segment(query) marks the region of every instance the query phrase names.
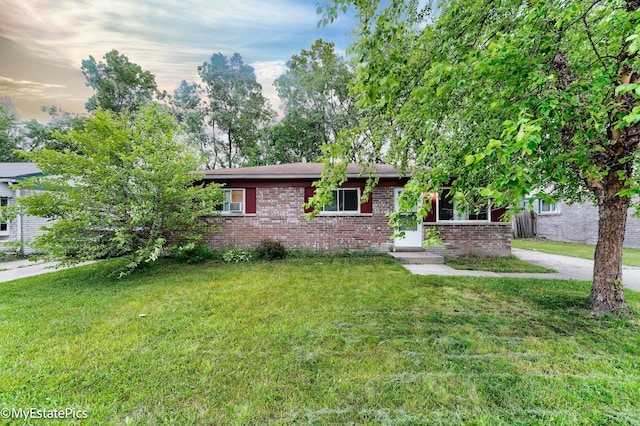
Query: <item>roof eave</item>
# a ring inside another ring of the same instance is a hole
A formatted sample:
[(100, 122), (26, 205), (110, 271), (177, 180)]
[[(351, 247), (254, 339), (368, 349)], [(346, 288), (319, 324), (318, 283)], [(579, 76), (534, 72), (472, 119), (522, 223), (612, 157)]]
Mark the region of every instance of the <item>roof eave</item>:
[[(210, 175), (204, 174), (204, 180), (301, 180), (299, 179), (308, 180), (317, 180), (321, 179), (321, 176), (314, 174), (293, 174), (285, 175), (263, 174), (220, 174)], [(381, 178), (387, 178), (398, 179), (411, 177), (408, 175), (400, 175), (396, 173), (386, 173), (374, 174), (370, 176)], [(365, 179), (369, 177), (369, 175), (351, 174), (346, 174), (347, 179)]]

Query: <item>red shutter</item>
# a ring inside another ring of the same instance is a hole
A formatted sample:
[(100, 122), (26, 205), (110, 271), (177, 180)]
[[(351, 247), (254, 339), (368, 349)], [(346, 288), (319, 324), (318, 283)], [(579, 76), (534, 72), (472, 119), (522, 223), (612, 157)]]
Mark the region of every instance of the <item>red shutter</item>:
[(373, 190), (369, 195), (367, 201), (361, 204), (360, 209), (361, 214), (372, 214), (373, 212)]
[[(313, 187), (305, 187), (304, 190), (305, 190), (304, 197), (304, 202), (307, 203), (311, 197), (312, 198), (314, 195), (315, 191)], [(313, 209), (311, 208), (305, 208), (305, 213), (309, 213), (313, 211)]]
[(501, 208), (496, 208), (491, 210), (491, 222), (500, 222), (502, 218), (502, 217), (506, 212), (506, 208), (504, 207), (499, 207)]
[(424, 219), (423, 222), (428, 223), (435, 223), (436, 221), (436, 210), (437, 206), (436, 199), (436, 195), (434, 194), (429, 198), (425, 198), (423, 202), (428, 203), (432, 206), (431, 207), (428, 214)]
[(248, 214), (256, 214), (256, 188), (245, 188), (245, 196), (246, 200), (245, 213)]

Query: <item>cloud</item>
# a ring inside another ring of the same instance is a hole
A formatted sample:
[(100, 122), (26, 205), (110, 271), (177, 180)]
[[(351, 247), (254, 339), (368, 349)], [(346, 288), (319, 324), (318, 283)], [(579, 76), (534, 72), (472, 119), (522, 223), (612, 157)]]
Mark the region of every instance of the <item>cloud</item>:
[(55, 84), (44, 83), (40, 83), (24, 80), (19, 81), (9, 78), (0, 76), (0, 84), (26, 85), (35, 87), (50, 88), (62, 88), (66, 87), (65, 85)]
[(287, 71), (287, 69), (285, 61), (266, 61), (262, 62), (256, 62), (249, 64), (254, 68), (257, 80), (274, 80)]
[(48, 89), (62, 89), (67, 87), (64, 85), (58, 84), (42, 83), (25, 80), (16, 80), (11, 78), (0, 76), (0, 93), (7, 96), (25, 96), (43, 98), (51, 98), (60, 97), (60, 94), (51, 93)]
[(315, 2), (308, 0), (161, 0), (57, 0), (2, 0), (0, 11), (0, 39), (8, 39), (16, 47), (15, 54), (35, 58), (32, 62), (46, 63), (48, 67), (22, 67), (22, 72), (15, 72), (12, 63), (26, 63), (23, 59), (13, 61), (9, 55), (2, 58), (6, 66), (0, 65), (0, 73), (15, 78), (12, 82), (0, 81), (0, 92), (17, 97), (19, 93), (35, 95), (39, 90), (50, 98), (51, 91), (61, 91), (62, 87), (49, 87), (15, 83), (26, 79), (32, 82), (51, 81), (54, 77), (44, 69), (56, 68), (60, 72), (54, 81), (68, 83), (69, 92), (87, 93), (79, 70), (83, 59), (93, 56), (97, 61), (102, 61), (105, 53), (115, 49), (146, 70), (154, 74), (161, 90), (173, 91), (181, 80), (198, 81), (197, 67), (209, 59), (212, 53), (221, 52), (228, 55), (239, 51), (246, 63), (252, 64), (256, 70), (256, 75), (270, 98), (274, 96), (273, 80), (284, 71), (284, 63), (293, 55), (308, 47), (318, 38), (344, 41), (336, 50), (346, 47), (346, 31), (352, 20), (341, 18), (330, 26), (318, 29)]

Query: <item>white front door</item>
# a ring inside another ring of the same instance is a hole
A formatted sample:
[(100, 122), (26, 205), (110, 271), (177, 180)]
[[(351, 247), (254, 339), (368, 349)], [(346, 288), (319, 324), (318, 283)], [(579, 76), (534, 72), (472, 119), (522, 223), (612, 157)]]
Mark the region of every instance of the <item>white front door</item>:
[[(416, 248), (422, 248), (423, 240), (423, 234), (422, 223), (417, 218), (417, 213), (418, 207), (409, 212), (404, 212), (401, 214), (403, 221), (403, 223), (399, 230), (404, 232), (404, 236), (400, 238), (398, 237), (394, 238), (394, 247), (405, 248), (411, 247)], [(399, 211), (399, 198), (404, 188), (394, 188), (394, 202), (396, 211)]]

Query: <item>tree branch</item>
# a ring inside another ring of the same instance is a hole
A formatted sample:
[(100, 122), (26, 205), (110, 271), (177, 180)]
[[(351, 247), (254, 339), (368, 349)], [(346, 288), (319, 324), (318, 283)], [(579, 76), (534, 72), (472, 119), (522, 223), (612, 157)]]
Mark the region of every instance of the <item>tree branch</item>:
[(598, 51), (590, 33), (589, 26), (585, 15), (583, 15), (582, 20), (589, 41), (593, 51), (601, 63), (604, 69), (608, 69), (606, 63)]

